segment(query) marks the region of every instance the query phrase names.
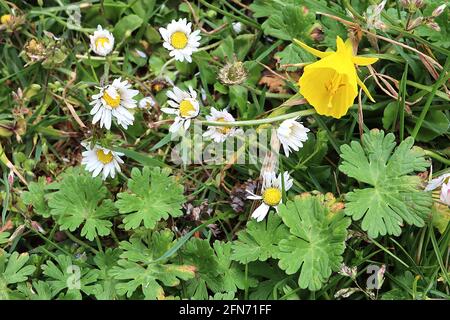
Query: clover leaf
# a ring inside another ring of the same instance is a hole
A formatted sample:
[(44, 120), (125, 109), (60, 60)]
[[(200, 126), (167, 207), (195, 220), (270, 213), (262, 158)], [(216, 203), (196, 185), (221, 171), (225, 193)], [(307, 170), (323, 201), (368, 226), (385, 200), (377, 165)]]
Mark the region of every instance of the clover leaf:
[(342, 210), (334, 212), (330, 210), (327, 206), (323, 205), (317, 196), (306, 195), (286, 203), (279, 206), (279, 214), (285, 224), (289, 227), (291, 234), (288, 239), (282, 239), (279, 244), (279, 267), (284, 270), (288, 274), (294, 274), (300, 270), (300, 275), (298, 281), (299, 286), (304, 289), (314, 290), (318, 290), (331, 274), (332, 271), (338, 270), (342, 261), (342, 254), (345, 249), (345, 242), (347, 234), (347, 228), (350, 224), (351, 220), (345, 217)]
[(346, 195), (347, 204), (344, 212), (356, 221), (362, 219), (362, 229), (368, 232), (369, 237), (375, 238), (381, 235), (400, 235), (403, 222), (420, 227), (424, 225), (424, 218), (429, 214), (432, 203), (431, 194), (420, 190), (420, 177), (409, 175), (415, 171), (424, 171), (430, 164), (425, 160), (423, 150), (419, 148), (413, 148), (414, 141), (413, 137), (408, 137), (396, 147), (394, 134), (390, 133), (385, 136), (383, 131), (373, 130), (363, 135), (364, 144), (354, 141), (349, 145), (343, 145), (341, 149), (343, 162), (340, 166), (340, 170), (349, 176), (370, 186), (362, 189), (356, 189)]
[(183, 195), (183, 186), (176, 182), (173, 177), (169, 176), (169, 171), (158, 168), (154, 168), (144, 167), (142, 171), (136, 168), (131, 171), (131, 177), (128, 181), (128, 186), (129, 192), (118, 193), (119, 200), (115, 203), (121, 214), (126, 214), (124, 221), (126, 230), (138, 228), (143, 223), (146, 228), (154, 228), (157, 222), (170, 216), (177, 217), (182, 215), (181, 206), (185, 199)]

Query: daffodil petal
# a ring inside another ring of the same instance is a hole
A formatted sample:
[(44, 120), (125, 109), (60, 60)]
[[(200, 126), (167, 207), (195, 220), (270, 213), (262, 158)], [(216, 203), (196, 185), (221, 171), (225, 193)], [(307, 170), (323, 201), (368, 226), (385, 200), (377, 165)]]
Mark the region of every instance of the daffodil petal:
[(367, 66), (372, 64), (378, 61), (378, 58), (363, 57), (359, 56), (354, 56), (353, 59), (354, 64), (361, 66)]
[(375, 102), (374, 98), (371, 95), (369, 91), (365, 85), (359, 77), (357, 75), (357, 82), (358, 84), (366, 94), (371, 101), (374, 102)]
[(313, 55), (317, 57), (322, 58), (326, 57), (334, 53), (335, 52), (323, 52), (315, 49), (296, 39), (293, 39), (294, 42), (302, 48), (307, 51)]
[(345, 52), (347, 51), (346, 46), (343, 40), (340, 36), (337, 36), (336, 43), (337, 48), (337, 52)]

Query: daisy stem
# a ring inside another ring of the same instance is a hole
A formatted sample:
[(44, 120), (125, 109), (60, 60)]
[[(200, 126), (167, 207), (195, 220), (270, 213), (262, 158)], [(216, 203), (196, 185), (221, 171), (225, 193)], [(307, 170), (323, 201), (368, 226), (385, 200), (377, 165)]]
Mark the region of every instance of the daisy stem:
[[(282, 115), (274, 117), (255, 120), (237, 121), (233, 122), (233, 126), (251, 126), (256, 125), (267, 124), (285, 120), (301, 116), (306, 116), (316, 114), (316, 111), (313, 109), (306, 109), (308, 110), (303, 110)], [(201, 125), (216, 126), (229, 126), (230, 124), (229, 122), (211, 121), (198, 121)]]
[(425, 155), (426, 155), (440, 162), (449, 166), (450, 166), (450, 160), (445, 158), (434, 152), (429, 150), (424, 150)]

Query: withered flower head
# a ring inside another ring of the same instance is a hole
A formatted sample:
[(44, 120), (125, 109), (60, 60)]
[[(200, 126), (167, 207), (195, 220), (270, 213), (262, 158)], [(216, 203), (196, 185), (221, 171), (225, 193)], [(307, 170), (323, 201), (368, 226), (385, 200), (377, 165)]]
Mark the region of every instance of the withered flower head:
[(247, 76), (247, 72), (244, 67), (243, 62), (237, 61), (236, 58), (232, 62), (228, 62), (219, 72), (218, 77), (221, 83), (226, 85), (230, 85), (241, 84), (246, 80)]
[(0, 30), (5, 30), (9, 32), (11, 32), (17, 29), (22, 25), (25, 23), (25, 19), (23, 15), (7, 14), (5, 14), (0, 16)]
[(31, 62), (36, 62), (44, 59), (46, 54), (46, 49), (45, 45), (41, 42), (40, 42), (35, 39), (29, 39), (24, 46), (24, 52), (26, 56), (30, 61)]

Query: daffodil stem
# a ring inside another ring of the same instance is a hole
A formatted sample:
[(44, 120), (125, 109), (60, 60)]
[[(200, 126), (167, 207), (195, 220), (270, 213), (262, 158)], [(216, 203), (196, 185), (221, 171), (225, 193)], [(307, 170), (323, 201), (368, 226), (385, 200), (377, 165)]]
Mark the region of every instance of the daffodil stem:
[(242, 17), (234, 15), (225, 10), (219, 8), (203, 0), (199, 0), (200, 3), (210, 9), (212, 9), (225, 16), (231, 17), (240, 22), (253, 27), (257, 29), (257, 30), (261, 30), (261, 26), (255, 22), (249, 19), (246, 19)]
[[(254, 120), (237, 121), (233, 122), (233, 126), (252, 126), (264, 124), (268, 124), (285, 120), (301, 116), (306, 116), (316, 114), (316, 111), (313, 109), (306, 109), (308, 110), (303, 110), (286, 114), (280, 116)], [(229, 126), (230, 124), (229, 122), (209, 121), (198, 121), (201, 125), (216, 126)]]
[(356, 17), (361, 20), (364, 20), (364, 17), (359, 14), (351, 5), (349, 1), (350, 0), (343, 0), (342, 2), (346, 9), (347, 9)]
[(448, 165), (446, 166), (450, 166), (450, 160), (445, 158), (434, 152), (429, 150), (424, 150), (425, 155), (426, 155), (442, 163)]
[(447, 57), (445, 64), (438, 79), (437, 80), (434, 84), (432, 88), (432, 90), (428, 97), (417, 122), (415, 126), (411, 135), (415, 139), (417, 135), (427, 114), (434, 97), (439, 87), (447, 80), (449, 76), (448, 71), (450, 64), (450, 57)]

